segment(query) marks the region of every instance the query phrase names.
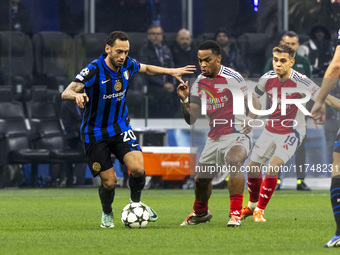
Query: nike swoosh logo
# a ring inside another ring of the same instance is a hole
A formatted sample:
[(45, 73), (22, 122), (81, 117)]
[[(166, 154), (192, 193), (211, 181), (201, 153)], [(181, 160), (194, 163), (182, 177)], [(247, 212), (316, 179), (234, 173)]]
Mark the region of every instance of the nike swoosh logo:
[(132, 147), (135, 147), (139, 145), (140, 144), (132, 144)]
[(112, 79), (108, 79), (110, 80), (102, 81), (102, 84), (104, 84), (111, 80)]

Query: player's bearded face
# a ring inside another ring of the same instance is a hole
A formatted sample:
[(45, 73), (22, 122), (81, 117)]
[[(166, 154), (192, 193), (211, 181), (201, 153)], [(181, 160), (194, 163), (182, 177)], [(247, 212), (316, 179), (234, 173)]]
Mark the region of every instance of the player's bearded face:
[(288, 53), (282, 53), (274, 52), (273, 55), (273, 67), (275, 72), (279, 77), (284, 78), (289, 78), (291, 67), (292, 67), (294, 63), (294, 59), (290, 59), (290, 58)]
[(221, 60), (221, 56), (220, 56), (213, 54), (211, 50), (199, 50), (198, 53), (198, 60), (200, 67), (201, 71), (204, 76), (213, 78), (216, 77), (220, 69), (221, 63), (220, 65)]
[(116, 68), (120, 68), (124, 63), (128, 54), (129, 50), (129, 42), (127, 41), (122, 41), (117, 39), (112, 47), (111, 47), (107, 45), (106, 49), (105, 49), (109, 59), (110, 63)]

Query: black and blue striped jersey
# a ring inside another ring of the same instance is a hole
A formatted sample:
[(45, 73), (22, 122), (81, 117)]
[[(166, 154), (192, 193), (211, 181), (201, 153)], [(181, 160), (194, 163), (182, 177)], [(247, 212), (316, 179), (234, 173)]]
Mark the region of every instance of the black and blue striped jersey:
[(128, 56), (124, 64), (117, 73), (108, 67), (105, 61), (107, 54), (102, 54), (99, 59), (93, 61), (76, 76), (74, 82), (79, 82), (85, 84), (85, 91), (90, 100), (85, 104), (85, 108), (81, 128), (80, 128), (82, 140), (86, 143), (97, 141), (119, 134), (130, 129), (131, 129), (126, 102), (126, 96), (128, 88), (128, 81), (132, 78), (134, 74), (140, 70), (140, 63)]

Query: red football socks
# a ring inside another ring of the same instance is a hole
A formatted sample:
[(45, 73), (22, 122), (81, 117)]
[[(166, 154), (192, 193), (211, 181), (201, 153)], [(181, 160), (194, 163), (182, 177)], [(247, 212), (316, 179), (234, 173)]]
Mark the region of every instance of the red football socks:
[(260, 190), (262, 182), (262, 173), (259, 173), (257, 177), (254, 177), (250, 178), (249, 175), (247, 181), (249, 196), (249, 201), (252, 202), (257, 202), (258, 200)]
[(243, 198), (243, 195), (241, 194), (233, 194), (235, 195), (230, 195), (230, 207), (229, 216), (233, 215), (240, 216), (241, 214)]
[(277, 183), (277, 175), (275, 176), (270, 176), (266, 175), (264, 180), (262, 183), (259, 196), (259, 201), (257, 207), (262, 210), (264, 210), (266, 207), (276, 187)]
[(205, 213), (208, 209), (208, 201), (206, 202), (201, 202), (195, 199), (194, 203), (193, 208), (195, 214), (200, 214)]

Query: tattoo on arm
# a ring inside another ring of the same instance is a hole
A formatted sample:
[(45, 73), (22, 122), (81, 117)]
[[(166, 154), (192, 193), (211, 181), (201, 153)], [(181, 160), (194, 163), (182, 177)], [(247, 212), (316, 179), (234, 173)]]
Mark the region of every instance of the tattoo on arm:
[(83, 83), (75, 82), (71, 82), (67, 88), (66, 88), (62, 94), (62, 99), (65, 100), (74, 100), (78, 93), (82, 93), (83, 88), (84, 90), (85, 85)]

